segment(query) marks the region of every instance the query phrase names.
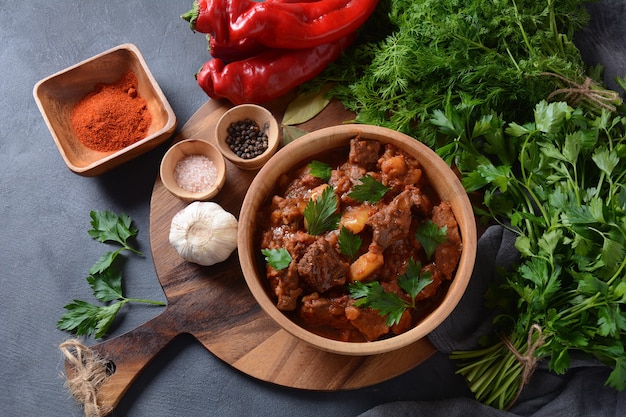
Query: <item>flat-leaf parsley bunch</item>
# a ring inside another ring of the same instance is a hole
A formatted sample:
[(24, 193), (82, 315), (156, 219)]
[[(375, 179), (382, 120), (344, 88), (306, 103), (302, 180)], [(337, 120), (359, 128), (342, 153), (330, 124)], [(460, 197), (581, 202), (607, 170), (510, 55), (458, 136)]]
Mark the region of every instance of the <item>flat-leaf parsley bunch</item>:
[(552, 371), (561, 374), (569, 368), (572, 352), (577, 351), (591, 355), (613, 368), (606, 384), (619, 390), (626, 388), (626, 189), (626, 118), (606, 111), (598, 115), (585, 112), (582, 108), (573, 109), (563, 102), (541, 102), (535, 107), (533, 120), (523, 124), (505, 122), (494, 113), (483, 115), (478, 110), (480, 103), (466, 96), (459, 105), (448, 104), (443, 111), (436, 111), (431, 122), (452, 139), (451, 144), (440, 151), (441, 156), (458, 166), (463, 175), (463, 183), (468, 192), (477, 191), (484, 193), (483, 206), (476, 211), (489, 219), (494, 219), (517, 233), (516, 246), (521, 255), (520, 263), (504, 276), (502, 282), (486, 294), (488, 304), (495, 309), (495, 325), (498, 333), (485, 341), (485, 348), (451, 355), (461, 363), (459, 373), (464, 376), (478, 400), (498, 408), (506, 408), (512, 404), (526, 382), (522, 357), (532, 364), (538, 359), (547, 358)]

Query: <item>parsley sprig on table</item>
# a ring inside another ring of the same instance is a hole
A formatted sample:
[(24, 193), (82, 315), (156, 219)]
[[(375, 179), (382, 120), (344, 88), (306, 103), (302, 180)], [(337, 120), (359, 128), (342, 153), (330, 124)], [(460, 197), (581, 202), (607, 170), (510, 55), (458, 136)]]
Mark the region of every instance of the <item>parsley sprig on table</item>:
[(403, 313), (408, 309), (416, 307), (415, 300), (418, 294), (428, 285), (432, 282), (431, 274), (426, 271), (422, 272), (422, 266), (420, 262), (415, 262), (412, 257), (409, 261), (406, 272), (398, 277), (398, 285), (410, 296), (410, 301), (406, 300), (395, 293), (385, 291), (378, 280), (365, 283), (357, 281), (349, 285), (350, 296), (356, 300), (354, 305), (360, 307), (369, 307), (377, 311), (382, 315), (387, 317), (386, 324), (390, 326), (399, 323)]
[(92, 238), (100, 242), (115, 242), (121, 246), (119, 250), (106, 252), (90, 269), (86, 279), (92, 290), (95, 298), (104, 305), (97, 305), (76, 299), (63, 307), (67, 310), (57, 322), (57, 329), (73, 332), (79, 335), (92, 335), (96, 338), (100, 338), (105, 335), (123, 305), (130, 302), (138, 302), (164, 306), (164, 302), (135, 298), (128, 298), (124, 296), (122, 286), (123, 276), (116, 260), (122, 251), (128, 251), (141, 255), (140, 251), (131, 246), (129, 240), (136, 237), (138, 230), (134, 225), (131, 218), (124, 214), (118, 215), (110, 211), (90, 211), (92, 229), (87, 232)]
[(443, 157), (456, 164), (462, 173), (464, 186), (469, 191), (484, 192), (483, 208), (476, 211), (489, 219), (495, 219), (517, 234), (516, 246), (522, 257), (519, 265), (508, 272), (498, 286), (487, 293), (487, 303), (496, 310), (494, 323), (498, 331), (482, 350), (455, 353), (451, 356), (462, 364), (459, 371), (468, 381), (470, 387), (480, 401), (498, 408), (507, 408), (515, 399), (520, 387), (523, 366), (501, 339), (503, 335), (519, 353), (530, 352), (536, 359), (547, 358), (552, 371), (560, 374), (568, 370), (572, 351), (584, 352), (612, 367), (607, 384), (619, 390), (626, 388), (626, 190), (626, 118), (605, 111), (597, 115), (559, 102), (551, 103), (541, 102), (535, 107), (534, 119), (526, 123), (506, 123), (493, 113), (481, 114), (478, 103), (467, 97), (457, 105), (448, 104), (444, 110), (435, 112), (432, 121), (444, 133), (454, 139), (451, 145), (439, 151)]

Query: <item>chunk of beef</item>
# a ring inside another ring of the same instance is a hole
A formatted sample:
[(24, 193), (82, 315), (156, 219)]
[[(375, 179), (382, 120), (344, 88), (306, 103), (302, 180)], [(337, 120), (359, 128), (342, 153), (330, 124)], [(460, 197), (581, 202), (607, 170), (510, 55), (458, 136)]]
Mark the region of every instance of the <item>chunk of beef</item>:
[(444, 279), (451, 279), (458, 265), (462, 250), (462, 244), (457, 222), (454, 215), (451, 207), (448, 202), (442, 202), (433, 208), (432, 215), (432, 219), (433, 223), (440, 227), (447, 226), (447, 240), (436, 247), (434, 255), (434, 262), (438, 269), (443, 275)]
[(349, 163), (357, 165), (368, 171), (374, 170), (377, 165), (381, 145), (378, 141), (368, 140), (362, 140), (358, 137), (350, 141)]
[(397, 276), (405, 272), (409, 259), (413, 257), (416, 250), (410, 243), (408, 240), (396, 240), (384, 251), (384, 265), (379, 272), (380, 281), (386, 281), (395, 280)]
[(306, 324), (314, 326), (322, 326), (326, 325), (338, 330), (352, 329), (353, 327), (345, 316), (345, 308), (349, 305), (350, 301), (349, 297), (345, 295), (334, 297), (322, 297), (319, 293), (315, 292), (314, 293), (303, 296), (301, 306), (299, 310), (299, 316)]
[(408, 186), (404, 189), (410, 192), (411, 203), (416, 212), (426, 216), (430, 214), (432, 210), (432, 203), (429, 197), (424, 193), (423, 193), (419, 187), (412, 186)]
[[(271, 211), (269, 218), (269, 222), (270, 226), (289, 225), (295, 230), (302, 224), (303, 218), (303, 214), (298, 204), (300, 200), (292, 198), (285, 198), (278, 196), (274, 196), (272, 200)], [(265, 221), (265, 218), (260, 221)], [(265, 215), (264, 213), (259, 215)]]
[(299, 230), (294, 232), (289, 226), (283, 225), (284, 226), (273, 227), (268, 229), (261, 234), (261, 248), (276, 249), (283, 248), (287, 250), (293, 259), (298, 259), (302, 257), (308, 246), (312, 244), (315, 240), (315, 237), (305, 232)]
[(434, 296), (437, 292), (438, 289), (441, 284), (442, 280), (442, 275), (440, 271), (436, 265), (431, 263), (425, 266), (422, 270), (422, 277), (426, 272), (430, 273), (430, 277), (432, 282), (423, 289), (416, 297), (416, 301), (424, 300)]
[(302, 289), (299, 285), (299, 279), (296, 266), (292, 261), (288, 268), (280, 270), (276, 270), (268, 265), (266, 268), (269, 281), (272, 289), (277, 298), (277, 302), (276, 304), (279, 310), (286, 311), (291, 311), (295, 310), (297, 306), (298, 298), (302, 293)]
[(297, 231), (286, 236), (283, 242), (283, 247), (291, 254), (292, 258), (297, 261), (303, 257), (307, 250), (309, 246), (315, 242), (316, 237), (309, 234), (303, 231)]
[(368, 341), (375, 341), (380, 337), (388, 333), (390, 329), (386, 322), (386, 318), (379, 314), (379, 312), (370, 308), (362, 308), (350, 306), (345, 309), (346, 316), (352, 325), (358, 329)]
[(349, 264), (343, 260), (332, 244), (322, 236), (307, 248), (304, 254), (297, 264), (298, 273), (301, 278), (313, 291), (324, 292), (335, 286), (341, 285), (345, 284), (349, 268)]
[(307, 196), (310, 190), (324, 183), (324, 181), (318, 177), (311, 175), (307, 168), (299, 173), (299, 175), (290, 183), (288, 185), (284, 193), (286, 198), (297, 199), (307, 199)]
[(399, 322), (395, 324), (391, 327), (391, 331), (396, 335), (403, 333), (409, 330), (413, 327), (413, 319), (411, 315), (410, 310), (406, 309), (402, 314)]
[(355, 200), (347, 196), (351, 191), (353, 186), (358, 183), (363, 176), (367, 174), (367, 170), (365, 168), (352, 164), (346, 163), (331, 172), (331, 177), (328, 182), (329, 184), (333, 186), (342, 203), (347, 204), (356, 204)]
[(404, 191), (393, 199), (391, 203), (383, 207), (368, 219), (368, 223), (371, 227), (373, 231), (373, 242), (384, 250), (397, 240), (407, 238), (411, 221), (411, 200), (409, 191)]

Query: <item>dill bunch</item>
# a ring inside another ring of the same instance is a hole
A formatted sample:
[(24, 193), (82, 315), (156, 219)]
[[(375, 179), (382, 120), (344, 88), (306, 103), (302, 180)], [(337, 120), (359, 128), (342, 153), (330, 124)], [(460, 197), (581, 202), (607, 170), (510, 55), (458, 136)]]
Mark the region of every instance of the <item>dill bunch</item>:
[[(582, 0), (517, 0), (381, 0), (376, 12), (363, 28), (358, 42), (307, 86), (313, 88), (328, 82), (336, 83), (330, 95), (342, 101), (345, 107), (355, 112), (357, 122), (384, 126), (416, 137), (431, 146), (435, 145), (435, 130), (427, 122), (430, 111), (442, 107), (447, 99), (453, 102), (462, 95), (469, 95), (482, 102), (485, 109), (494, 109), (510, 120), (524, 120), (531, 116), (534, 105), (559, 89), (565, 96), (587, 81), (586, 70), (579, 51), (573, 42), (574, 33), (586, 25), (589, 17)], [(611, 95), (606, 101), (620, 103), (619, 95)], [(587, 86), (589, 90), (603, 89), (594, 82)], [(580, 96), (570, 94), (569, 98), (581, 100)]]

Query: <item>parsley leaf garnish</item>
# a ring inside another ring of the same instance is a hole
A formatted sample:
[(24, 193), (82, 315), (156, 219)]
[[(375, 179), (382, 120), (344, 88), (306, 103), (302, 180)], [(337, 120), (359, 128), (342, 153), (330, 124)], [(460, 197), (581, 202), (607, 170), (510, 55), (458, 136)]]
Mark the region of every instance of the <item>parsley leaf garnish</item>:
[(354, 305), (358, 307), (369, 307), (379, 312), (383, 316), (387, 316), (386, 324), (389, 326), (399, 323), (403, 313), (407, 309), (416, 307), (415, 299), (420, 292), (432, 282), (431, 276), (428, 271), (421, 272), (422, 266), (420, 262), (415, 262), (411, 257), (406, 272), (398, 277), (398, 283), (403, 290), (407, 292), (411, 300), (409, 301), (399, 296), (395, 293), (386, 292), (378, 281), (373, 281), (366, 283), (357, 281), (349, 285), (350, 296), (355, 300)]
[(319, 235), (323, 233), (337, 228), (341, 215), (338, 211), (338, 199), (332, 186), (327, 186), (318, 198), (309, 200), (304, 210), (304, 215), (308, 232), (310, 235)]
[(385, 186), (370, 175), (368, 174), (360, 179), (361, 183), (354, 186), (352, 190), (348, 195), (350, 197), (359, 202), (363, 202), (368, 201), (375, 204), (377, 202), (391, 189)]
[(327, 164), (318, 160), (314, 160), (308, 164), (310, 171), (311, 175), (318, 178), (322, 179), (324, 181), (328, 181), (331, 177), (332, 172), (332, 168)]
[(292, 261), (292, 258), (288, 251), (284, 248), (272, 249), (266, 249), (268, 248), (260, 250), (265, 257), (265, 260), (270, 266), (276, 270), (281, 270), (287, 268)]
[(431, 259), (438, 245), (446, 241), (447, 239), (447, 227), (445, 226), (440, 228), (431, 220), (427, 220), (418, 227), (415, 234), (416, 239), (418, 240), (424, 249), (428, 258)]
[(340, 251), (344, 254), (348, 256), (353, 261), (356, 257), (362, 244), (362, 240), (360, 236), (354, 233), (349, 229), (345, 227), (342, 227), (339, 234), (338, 239)]
[(138, 230), (127, 215), (117, 215), (109, 211), (92, 211), (90, 214), (92, 229), (87, 232), (91, 237), (100, 242), (115, 242), (121, 245), (119, 250), (106, 252), (89, 270), (89, 275), (86, 279), (92, 290), (94, 297), (105, 305), (96, 305), (80, 300), (74, 300), (64, 306), (65, 312), (58, 321), (56, 325), (58, 329), (76, 333), (78, 335), (92, 335), (96, 338), (100, 338), (105, 335), (123, 305), (130, 302), (138, 302), (164, 306), (164, 302), (134, 298), (128, 298), (123, 295), (122, 281), (123, 277), (120, 269), (115, 261), (123, 250), (127, 250), (136, 254), (142, 253), (129, 245), (128, 240), (137, 235)]
[(372, 281), (367, 283), (363, 283), (359, 281), (350, 284), (350, 296), (355, 299), (354, 305), (358, 307), (369, 307), (379, 312), (383, 316), (387, 316), (386, 325), (391, 326), (399, 322), (403, 313), (408, 306), (405, 301), (396, 294), (386, 292), (378, 281)]
[(398, 277), (398, 285), (410, 296), (413, 301), (412, 306), (414, 306), (416, 296), (428, 285), (432, 282), (431, 273), (428, 271), (421, 272), (422, 266), (420, 262), (415, 262), (412, 257), (409, 261), (406, 272)]

